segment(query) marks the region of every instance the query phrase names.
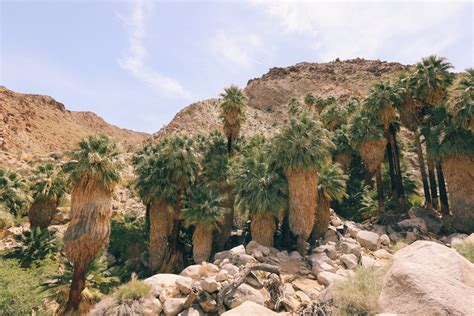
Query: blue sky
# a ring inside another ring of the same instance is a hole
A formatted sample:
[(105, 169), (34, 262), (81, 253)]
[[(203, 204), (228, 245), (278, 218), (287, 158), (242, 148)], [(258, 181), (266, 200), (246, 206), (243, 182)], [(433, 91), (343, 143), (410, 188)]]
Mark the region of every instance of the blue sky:
[(48, 1), (0, 0), (0, 84), (19, 92), (51, 95), (72, 110), (93, 111), (108, 121), (121, 127), (154, 133), (172, 119), (179, 110), (190, 103), (217, 96), (223, 88), (233, 83), (243, 87), (249, 79), (261, 76), (273, 66), (286, 66), (303, 61), (318, 62), (359, 57), (413, 63), (430, 53), (447, 57), (454, 65), (457, 72), (473, 66), (474, 46), (474, 7), (472, 1), (349, 1), (340, 2), (306, 1), (163, 1), (141, 0), (130, 1), (52, 0)]

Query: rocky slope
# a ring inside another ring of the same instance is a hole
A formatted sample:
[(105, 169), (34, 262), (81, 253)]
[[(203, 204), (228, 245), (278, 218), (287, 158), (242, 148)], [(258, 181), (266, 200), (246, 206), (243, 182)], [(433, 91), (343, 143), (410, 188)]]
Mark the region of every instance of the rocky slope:
[(119, 128), (106, 122), (102, 118), (91, 112), (76, 112), (67, 110), (63, 104), (48, 96), (16, 93), (0, 85), (0, 149), (1, 161), (6, 164), (16, 158), (26, 158), (23, 156), (43, 156), (52, 152), (59, 152), (73, 148), (81, 138), (96, 133), (105, 133), (117, 140), (127, 150), (143, 142), (149, 135), (145, 133), (141, 133)]
[[(340, 61), (338, 60), (326, 63), (309, 63), (305, 62), (284, 68), (273, 68), (266, 74), (261, 77), (250, 80), (244, 90), (248, 100), (247, 122), (242, 129), (243, 135), (253, 135), (259, 133), (269, 136), (274, 133), (287, 119), (287, 104), (293, 96), (302, 101), (307, 93), (311, 93), (317, 97), (335, 97), (341, 104), (353, 96), (364, 96), (373, 82), (382, 79), (388, 79), (393, 77), (398, 73), (409, 68), (409, 66), (391, 62), (384, 62), (377, 60), (366, 60), (358, 58), (352, 60)], [(155, 138), (174, 133), (191, 134), (205, 133), (219, 128), (219, 99), (209, 99), (191, 105), (180, 111), (170, 123), (155, 134)]]

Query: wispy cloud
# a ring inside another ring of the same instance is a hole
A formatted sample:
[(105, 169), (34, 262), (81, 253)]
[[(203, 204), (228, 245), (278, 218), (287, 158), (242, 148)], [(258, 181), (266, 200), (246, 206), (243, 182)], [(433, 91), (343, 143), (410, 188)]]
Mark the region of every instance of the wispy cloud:
[(234, 64), (233, 65), (247, 69), (251, 68), (253, 64), (261, 62), (255, 60), (254, 55), (260, 51), (263, 46), (261, 39), (258, 35), (250, 33), (241, 34), (239, 33), (224, 31), (222, 30), (215, 33), (214, 37), (212, 38), (211, 47), (213, 53), (221, 62)]
[(134, 76), (145, 83), (152, 88), (169, 96), (190, 99), (190, 95), (177, 80), (171, 78), (153, 69), (150, 69), (146, 64), (147, 50), (144, 44), (144, 40), (146, 36), (146, 29), (145, 25), (146, 13), (152, 8), (153, 4), (151, 0), (134, 0), (132, 14), (128, 17), (120, 17), (126, 30), (129, 35), (129, 47), (123, 55), (118, 61), (120, 67), (128, 71)]
[(454, 1), (436, 2), (382, 1), (378, 2), (370, 1), (347, 1), (343, 2), (313, 1), (285, 1), (277, 2), (250, 0), (250, 2), (275, 19), (284, 33), (297, 33), (308, 37), (308, 45), (314, 49), (322, 60), (359, 57), (374, 58), (381, 56), (388, 56), (404, 62), (413, 62), (421, 56), (435, 53), (440, 54), (458, 40), (460, 35), (465, 31), (458, 18), (464, 10), (471, 10), (469, 2)]

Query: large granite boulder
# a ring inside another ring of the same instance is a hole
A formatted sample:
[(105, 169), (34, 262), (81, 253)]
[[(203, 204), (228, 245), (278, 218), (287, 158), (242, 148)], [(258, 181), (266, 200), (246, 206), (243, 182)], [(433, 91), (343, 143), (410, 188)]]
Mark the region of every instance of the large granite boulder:
[(434, 242), (426, 241), (416, 241), (416, 242), (400, 250), (395, 254), (393, 264), (385, 276), (382, 290), (379, 300), (380, 311), (384, 313), (394, 313), (404, 315), (472, 315), (474, 308), (474, 265), (454, 250)]

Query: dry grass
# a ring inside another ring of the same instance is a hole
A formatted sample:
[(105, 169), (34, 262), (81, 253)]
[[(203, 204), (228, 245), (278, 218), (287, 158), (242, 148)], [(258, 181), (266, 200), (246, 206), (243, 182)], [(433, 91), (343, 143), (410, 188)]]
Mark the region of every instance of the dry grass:
[(341, 167), (346, 175), (352, 162), (352, 156), (350, 153), (342, 152), (343, 153), (339, 153), (336, 155), (334, 160), (341, 165)]
[(316, 170), (290, 169), (287, 172), (289, 195), (289, 221), (291, 231), (302, 239), (307, 240), (311, 232), (314, 225), (315, 216), (315, 212), (317, 204), (317, 193), (318, 175)]
[(373, 140), (365, 141), (360, 144), (359, 149), (360, 154), (366, 165), (369, 172), (374, 173), (383, 161), (384, 159), (386, 146), (387, 142), (385, 138), (378, 140)]
[(251, 223), (251, 230), (252, 240), (256, 241), (261, 245), (268, 247), (273, 247), (273, 241), (276, 228), (276, 223), (274, 214), (261, 212), (252, 216)]
[(380, 119), (384, 125), (385, 129), (387, 129), (391, 123), (392, 122), (394, 121), (396, 117), (396, 113), (395, 109), (391, 106), (387, 107), (380, 113)]
[(152, 294), (152, 289), (151, 285), (142, 281), (136, 279), (136, 276), (133, 275), (131, 281), (118, 287), (114, 293), (113, 296), (119, 303), (136, 300), (140, 300), (142, 298), (150, 297)]
[(208, 261), (211, 254), (212, 250), (213, 235), (212, 230), (207, 229), (204, 225), (197, 225), (192, 237), (193, 241), (193, 258), (195, 263), (199, 264), (204, 261)]
[(465, 243), (454, 246), (454, 247), (459, 253), (471, 262), (474, 263), (474, 243)]
[(384, 269), (366, 268), (361, 267), (356, 272), (355, 277), (346, 280), (335, 285), (332, 293), (337, 310), (335, 314), (338, 315), (367, 315), (376, 314), (378, 309), (378, 299), (382, 289)]
[(173, 228), (173, 208), (162, 201), (153, 201), (150, 210), (150, 242), (149, 257), (150, 267), (152, 271), (157, 271), (162, 264), (168, 247), (168, 240)]
[(444, 174), (446, 179), (451, 207), (451, 211), (453, 215), (453, 226), (458, 230), (466, 232), (472, 232), (474, 229), (474, 184), (474, 158), (466, 155), (450, 155), (442, 160)]

